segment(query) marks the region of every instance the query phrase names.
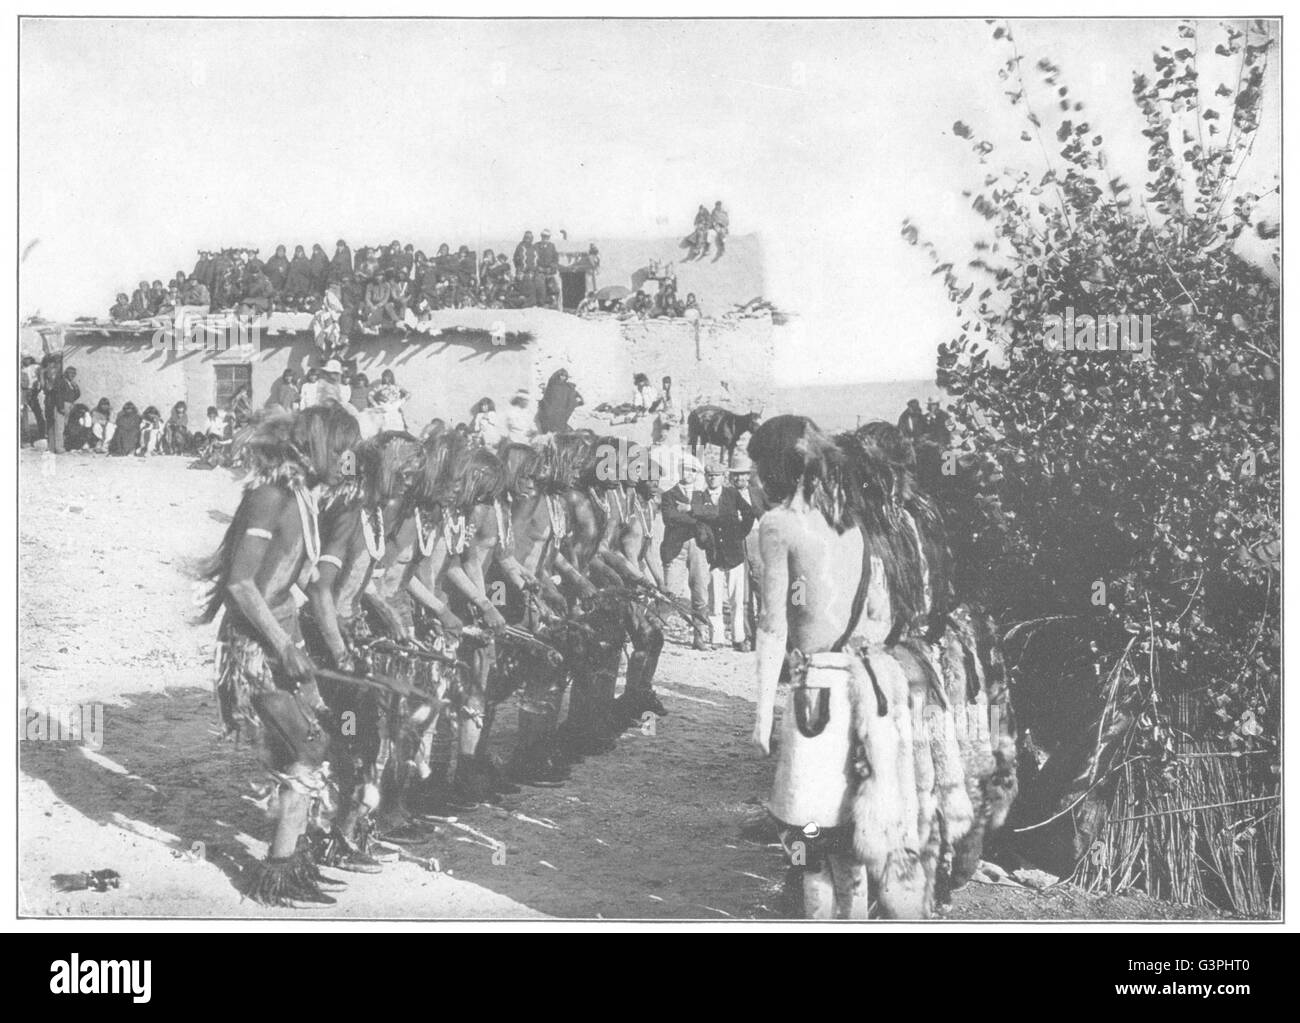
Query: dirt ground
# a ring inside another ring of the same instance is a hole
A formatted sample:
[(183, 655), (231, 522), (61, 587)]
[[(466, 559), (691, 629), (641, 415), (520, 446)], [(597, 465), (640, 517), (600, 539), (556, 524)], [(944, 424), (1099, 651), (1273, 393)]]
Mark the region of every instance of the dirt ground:
[[(20, 456), (20, 706), (42, 711), (69, 705), (103, 704), (103, 747), (30, 738), (20, 744), (20, 914), (34, 916), (505, 918), (777, 919), (788, 915), (783, 895), (784, 860), (776, 843), (744, 826), (759, 816), (773, 768), (747, 744), (752, 722), (752, 657), (727, 650), (700, 653), (670, 642), (659, 665), (658, 689), (669, 712), (649, 735), (631, 730), (611, 753), (579, 763), (563, 788), (531, 789), (464, 816), (439, 830), (410, 852), (440, 860), (441, 873), (408, 859), (387, 864), (381, 875), (349, 875), (336, 907), (271, 911), (242, 899), (232, 882), (242, 864), (264, 855), (268, 823), (257, 788), (265, 783), (252, 750), (219, 742), (212, 688), (214, 627), (194, 625), (195, 565), (215, 548), (238, 500), (239, 485), (228, 472), (188, 470), (186, 459), (109, 458), (76, 453), (57, 458), (27, 448)], [(950, 919), (1168, 919), (1191, 914), (1141, 897), (1095, 898), (1065, 884), (1042, 892), (1012, 884), (971, 883), (943, 913)], [(122, 875), (122, 888), (105, 892), (56, 893), (50, 876), (107, 868)], [(511, 703), (500, 714), (491, 745), (499, 757), (511, 750), (516, 717)]]

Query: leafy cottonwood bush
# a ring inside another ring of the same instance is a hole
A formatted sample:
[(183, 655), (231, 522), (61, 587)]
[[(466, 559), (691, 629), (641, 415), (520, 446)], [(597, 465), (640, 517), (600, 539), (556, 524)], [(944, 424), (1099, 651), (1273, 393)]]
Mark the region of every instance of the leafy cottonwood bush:
[[(960, 330), (938, 350), (937, 382), (953, 396), (957, 458), (933, 469), (959, 555), (962, 595), (999, 611), (1020, 636), (1059, 623), (1090, 670), (1090, 719), (1061, 722), (1062, 705), (1030, 713), (1059, 730), (1105, 727), (1124, 736), (1126, 755), (1157, 761), (1172, 778), (1175, 751), (1194, 739), (1252, 755), (1265, 783), (1275, 767), (1279, 728), (1280, 576), (1279, 290), (1277, 280), (1236, 253), (1243, 231), (1274, 239), (1278, 228), (1254, 221), (1259, 195), (1234, 189), (1257, 135), (1265, 70), (1274, 41), (1259, 22), (1238, 28), (1225, 25), (1214, 52), (1237, 69), (1235, 82), (1202, 82), (1197, 67), (1208, 46), (1191, 23), (1180, 24), (1176, 44), (1154, 53), (1152, 74), (1134, 74), (1133, 99), (1145, 118), (1149, 179), (1137, 190), (1109, 173), (1103, 136), (1049, 59), (1026, 67), (1007, 24), (992, 29), (1008, 56), (999, 74), (1026, 123), (1021, 138), (1040, 147), (1049, 171), (992, 170), (995, 148), (960, 121), (953, 127), (988, 171), (979, 189), (964, 193), (992, 231), (963, 268), (945, 260), (910, 221), (903, 224), (903, 238), (928, 254), (955, 307)], [(1064, 353), (1043, 348), (1046, 319), (1068, 307), (1079, 314), (1149, 314), (1154, 347), (1149, 362), (1122, 352)], [(1042, 119), (1030, 104), (1033, 97), (1049, 95), (1054, 115)]]

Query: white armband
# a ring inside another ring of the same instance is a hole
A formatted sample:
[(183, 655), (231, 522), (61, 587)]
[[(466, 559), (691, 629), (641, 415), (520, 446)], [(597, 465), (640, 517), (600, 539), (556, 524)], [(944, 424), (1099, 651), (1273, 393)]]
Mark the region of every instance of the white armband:
[(245, 532), (247, 536), (264, 539), (268, 541), (272, 539), (272, 533), (268, 530), (258, 527), (248, 527)]

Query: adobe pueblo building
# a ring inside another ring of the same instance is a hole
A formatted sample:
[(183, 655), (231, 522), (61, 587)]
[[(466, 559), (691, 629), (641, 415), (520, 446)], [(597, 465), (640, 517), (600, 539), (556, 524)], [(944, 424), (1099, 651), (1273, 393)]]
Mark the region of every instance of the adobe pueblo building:
[[(729, 237), (725, 256), (717, 262), (672, 263), (679, 296), (695, 293), (702, 315), (699, 319), (622, 319), (610, 312), (579, 317), (571, 312), (589, 291), (615, 287), (654, 288), (654, 257), (662, 265), (681, 256), (676, 240), (599, 242), (601, 264), (562, 270), (564, 312), (553, 309), (444, 309), (433, 313), (427, 333), (380, 332), (351, 339), (352, 366), (375, 384), (388, 368), (411, 396), (405, 407), (407, 422), (415, 432), (436, 415), (453, 422), (468, 418), (471, 405), (486, 396), (501, 408), (522, 388), (538, 398), (552, 373), (565, 367), (586, 401), (572, 425), (600, 426), (591, 413), (600, 404), (617, 405), (631, 400), (633, 374), (644, 371), (656, 386), (664, 375), (673, 377), (675, 394), (685, 408), (712, 402), (737, 411), (761, 410), (773, 397), (774, 320), (768, 307), (752, 308), (764, 292), (761, 246), (757, 236)], [(320, 363), (307, 312), (275, 312), (254, 322), (256, 330), (226, 331), (225, 340), (186, 341), (183, 333), (166, 335), (173, 324), (162, 319), (121, 323), (87, 318), (64, 324), (38, 324), (24, 328), (23, 350), (61, 354), (64, 366), (76, 367), (84, 401), (90, 405), (107, 396), (116, 410), (127, 400), (167, 412), (178, 400), (187, 401), (192, 429), (202, 426), (207, 406), (227, 407), (239, 386), (250, 385), (254, 408), (263, 405), (274, 381), (289, 367), (299, 376)], [(204, 321), (216, 327), (233, 323), (226, 314), (213, 314)]]

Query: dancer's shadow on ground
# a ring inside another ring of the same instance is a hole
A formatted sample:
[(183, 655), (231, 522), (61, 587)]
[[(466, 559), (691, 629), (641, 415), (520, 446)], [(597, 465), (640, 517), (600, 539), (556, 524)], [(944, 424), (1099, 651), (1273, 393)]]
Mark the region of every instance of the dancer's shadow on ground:
[[(715, 690), (680, 684), (660, 687), (669, 715), (622, 733), (612, 751), (582, 759), (560, 787), (530, 787), (459, 817), (484, 837), (474, 836), (449, 825), (409, 849), (423, 855), (436, 855), (457, 877), (558, 917), (744, 919), (786, 917), (783, 857), (772, 830), (752, 826), (765, 815), (757, 797), (770, 788), (773, 766), (750, 749), (753, 704)], [(512, 701), (502, 706), (492, 732), (491, 751), (504, 760), (514, 748), (516, 712)]]
[[(160, 829), (175, 840), (157, 839), (177, 853), (193, 855), (196, 849), (235, 883), (252, 858), (238, 835), (265, 837), (268, 827), (265, 811), (251, 799), (257, 795), (253, 786), (265, 780), (254, 749), (220, 740), (213, 693), (196, 689), (173, 689), (163, 693), (126, 695), (127, 705), (104, 707), (103, 746), (94, 752), (125, 770), (122, 774), (67, 743), (22, 742), (19, 765), (24, 772), (47, 783), (61, 801), (96, 823), (131, 828), (132, 821), (146, 826), (137, 832), (148, 836), (148, 828)], [(113, 868), (129, 883), (132, 863), (86, 863), (85, 869)]]
[[(489, 840), (453, 826), (427, 827), (427, 839), (407, 848), (410, 853), (436, 856), (458, 879), (475, 883), (538, 911), (562, 917), (779, 918), (783, 862), (774, 842), (742, 834), (741, 826), (760, 812), (755, 797), (770, 785), (771, 766), (748, 750), (753, 705), (712, 689), (673, 685), (662, 690), (671, 715), (623, 734), (612, 751), (585, 759), (574, 767), (569, 781), (559, 788), (531, 788), (456, 817)], [(239, 888), (240, 875), (254, 859), (246, 847), (247, 835), (265, 839), (271, 826), (264, 808), (253, 800), (255, 786), (267, 782), (254, 749), (219, 740), (214, 695), (198, 688), (131, 695), (127, 707), (105, 707), (103, 755), (125, 774), (64, 744), (22, 743), (21, 770), (47, 783), (59, 799), (91, 820), (148, 834), (150, 827), (175, 838), (158, 840), (181, 855), (197, 848)], [(503, 760), (514, 747), (517, 713), (512, 700), (501, 706), (490, 747)], [(113, 868), (129, 883), (133, 864), (95, 861), (84, 869)]]

